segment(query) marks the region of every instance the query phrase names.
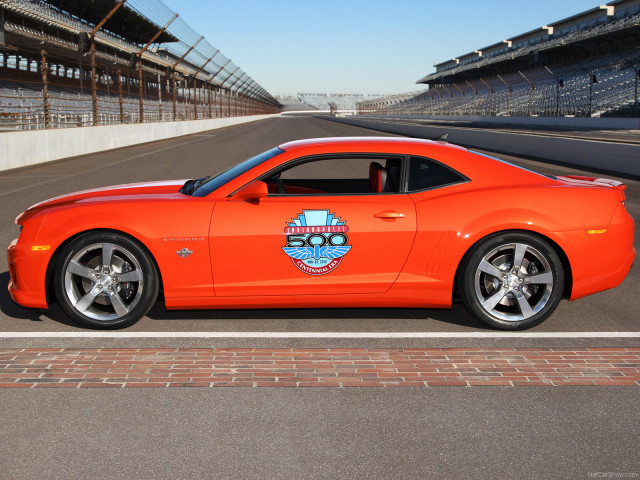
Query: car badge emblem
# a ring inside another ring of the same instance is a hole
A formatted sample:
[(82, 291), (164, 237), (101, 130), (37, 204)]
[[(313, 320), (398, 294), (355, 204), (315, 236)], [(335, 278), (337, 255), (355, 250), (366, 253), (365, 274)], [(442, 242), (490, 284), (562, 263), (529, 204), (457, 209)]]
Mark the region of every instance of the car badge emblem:
[(350, 251), (351, 247), (348, 243), (349, 239), (346, 233), (349, 229), (344, 220), (327, 210), (303, 210), (303, 212), (289, 222), (285, 228), (286, 240), (286, 246), (282, 247), (285, 254), (289, 256), (296, 267), (304, 273), (311, 275), (323, 275), (329, 273), (337, 268), (346, 254)]
[(185, 247), (178, 251), (176, 253), (183, 258), (186, 258), (194, 253), (192, 251)]

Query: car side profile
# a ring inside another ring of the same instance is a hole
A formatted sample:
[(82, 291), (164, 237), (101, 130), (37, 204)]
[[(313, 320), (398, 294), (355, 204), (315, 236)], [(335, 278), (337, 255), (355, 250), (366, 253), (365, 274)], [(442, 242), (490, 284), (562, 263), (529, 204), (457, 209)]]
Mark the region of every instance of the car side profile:
[(22, 232), (8, 247), (11, 298), (22, 306), (43, 309), (56, 300), (67, 315), (81, 325), (96, 328), (123, 328), (143, 318), (161, 293), (167, 309), (379, 307), (449, 308), (458, 296), (475, 318), (493, 327), (510, 330), (531, 328), (549, 317), (563, 298), (573, 300), (619, 285), (634, 263), (634, 221), (625, 208), (624, 183), (601, 178), (543, 175), (461, 147), (437, 141), (383, 137), (311, 139), (286, 143), (256, 156), (217, 175), (198, 179), (123, 185), (73, 193), (36, 204), (15, 218)]

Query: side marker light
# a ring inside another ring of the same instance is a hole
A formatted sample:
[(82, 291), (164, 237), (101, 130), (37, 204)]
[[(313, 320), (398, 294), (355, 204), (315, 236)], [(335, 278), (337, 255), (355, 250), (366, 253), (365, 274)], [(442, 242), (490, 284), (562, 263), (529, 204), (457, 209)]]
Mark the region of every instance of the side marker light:
[(587, 234), (592, 235), (598, 234), (602, 234), (606, 233), (607, 229), (590, 229), (592, 230), (587, 230)]
[(46, 251), (50, 250), (51, 246), (49, 245), (35, 245), (31, 247), (31, 251)]

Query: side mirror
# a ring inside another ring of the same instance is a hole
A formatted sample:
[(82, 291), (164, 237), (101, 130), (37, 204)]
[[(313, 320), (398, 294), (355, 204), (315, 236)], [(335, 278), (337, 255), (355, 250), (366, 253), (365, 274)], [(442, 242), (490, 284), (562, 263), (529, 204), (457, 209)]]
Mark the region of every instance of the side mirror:
[(237, 201), (258, 202), (262, 198), (266, 198), (268, 195), (268, 188), (266, 183), (261, 181), (253, 181), (236, 192), (229, 200), (233, 201)]

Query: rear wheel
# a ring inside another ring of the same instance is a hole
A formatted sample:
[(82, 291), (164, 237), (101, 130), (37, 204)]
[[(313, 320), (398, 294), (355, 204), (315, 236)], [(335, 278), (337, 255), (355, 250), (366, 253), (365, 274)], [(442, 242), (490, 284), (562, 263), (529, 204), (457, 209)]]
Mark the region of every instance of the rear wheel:
[(96, 328), (119, 328), (133, 324), (146, 314), (156, 299), (158, 292), (158, 280), (155, 267), (148, 253), (136, 242), (120, 234), (100, 233), (89, 233), (74, 239), (62, 252), (54, 274), (54, 279), (57, 298), (62, 308), (74, 321), (85, 326)]
[(463, 267), (461, 292), (465, 306), (479, 320), (494, 327), (507, 330), (516, 330), (530, 328), (540, 323), (552, 314), (561, 299), (564, 287), (564, 274), (561, 261), (557, 253), (547, 242), (532, 234), (515, 232), (492, 235), (481, 241), (472, 250)]

